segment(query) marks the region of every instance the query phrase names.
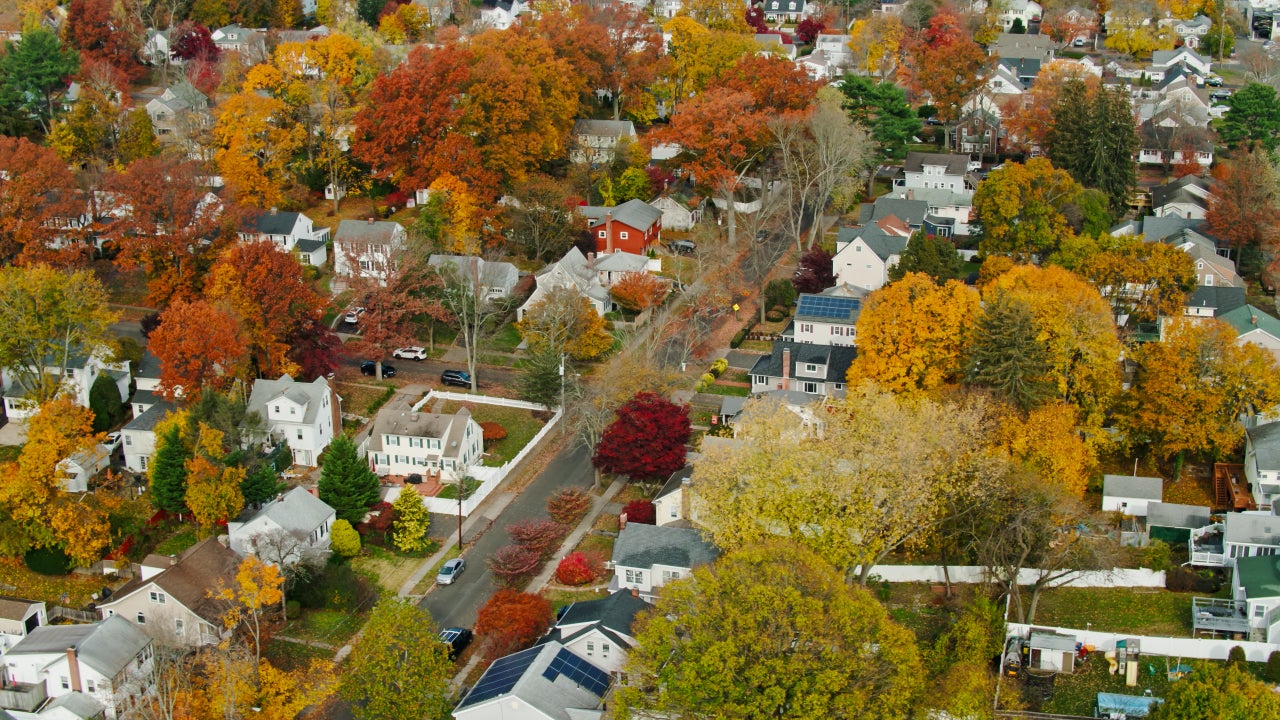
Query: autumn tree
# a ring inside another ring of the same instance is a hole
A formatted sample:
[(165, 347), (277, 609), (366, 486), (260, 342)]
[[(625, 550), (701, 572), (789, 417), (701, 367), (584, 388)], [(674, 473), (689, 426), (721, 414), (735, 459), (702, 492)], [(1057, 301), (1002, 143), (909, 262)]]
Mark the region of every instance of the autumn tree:
[(854, 69), (865, 71), (868, 76), (877, 78), (882, 82), (887, 81), (898, 68), (898, 64), (904, 44), (908, 42), (907, 29), (897, 13), (873, 13), (870, 17), (854, 21), (850, 28), (852, 59)]
[(246, 349), (240, 338), (236, 318), (228, 311), (202, 300), (191, 302), (177, 300), (161, 314), (160, 326), (150, 335), (148, 348), (161, 362), (161, 377), (159, 392), (170, 398), (178, 397), (195, 398), (206, 388), (218, 390), (225, 389), (240, 375)]
[(690, 17), (701, 25), (712, 30), (746, 33), (748, 29), (743, 14), (743, 9), (740, 4), (731, 0), (692, 0), (684, 4), (679, 14)]
[(639, 682), (621, 686), (617, 694), (622, 718), (711, 714), (723, 718), (741, 718), (809, 716), (883, 718), (906, 717), (923, 690), (923, 669), (911, 631), (895, 623), (867, 589), (847, 585), (839, 571), (813, 552), (782, 541), (737, 550), (710, 566), (695, 568), (693, 579), (667, 584), (654, 612), (646, 614), (637, 628), (638, 645), (629, 656), (625, 673)]
[(968, 33), (957, 15), (944, 9), (934, 15), (915, 41), (911, 44), (907, 54), (908, 64), (906, 70), (912, 86), (917, 92), (928, 93), (934, 106), (938, 109), (938, 117), (945, 123), (955, 123), (958, 119), (958, 113), (965, 101), (984, 83), (987, 55)]
[(1056, 168), (1045, 158), (1032, 158), (1025, 164), (1009, 162), (991, 172), (974, 193), (973, 204), (972, 231), (980, 237), (980, 247), (985, 254), (1009, 254), (1017, 260), (1027, 261), (1033, 256), (1047, 256), (1069, 231), (1062, 209), (1078, 196), (1083, 188), (1066, 172)]
[(605, 431), (592, 459), (594, 465), (601, 471), (619, 475), (626, 475), (634, 480), (649, 481), (666, 478), (684, 466), (687, 442), (691, 433), (687, 406), (679, 406), (651, 393), (641, 393), (617, 410), (617, 418)]
[(1236, 152), (1231, 160), (1217, 165), (1212, 173), (1217, 182), (1209, 201), (1206, 217), (1207, 230), (1215, 236), (1227, 241), (1238, 253), (1249, 247), (1265, 247), (1271, 243), (1275, 236), (1271, 220), (1277, 207), (1277, 186), (1276, 175), (1266, 154), (1258, 150)]
[(213, 137), (219, 149), (215, 152), (215, 161), (220, 174), (239, 203), (261, 208), (273, 207), (282, 203), (287, 185), (292, 182), (289, 165), (306, 140), (306, 131), (304, 127), (290, 121), (286, 103), (273, 95), (258, 93), (256, 87), (249, 86), (221, 103), (213, 130)]
[(1097, 466), (1096, 442), (1088, 441), (1082, 435), (1080, 426), (1081, 414), (1076, 406), (1057, 401), (1027, 410), (1008, 408), (996, 418), (996, 425), (992, 433), (993, 445), (1023, 467), (1034, 470), (1044, 483), (1056, 487), (1069, 496), (1082, 499)]
[(321, 468), (318, 490), (320, 499), (334, 508), (338, 517), (354, 524), (363, 521), (369, 509), (378, 499), (379, 482), (377, 476), (358, 455), (355, 444), (343, 434), (335, 437), (326, 452)]
[(1000, 653), (1003, 646), (1005, 625), (1000, 606), (984, 597), (978, 597), (954, 616), (954, 623), (939, 636), (927, 657), (933, 667), (933, 682), (928, 692), (928, 706), (955, 717), (978, 717), (993, 705), (996, 680), (989, 661)]
[(948, 238), (917, 231), (912, 234), (896, 265), (889, 268), (888, 274), (890, 281), (899, 280), (908, 273), (916, 272), (931, 276), (937, 283), (960, 278), (962, 274), (963, 262), (952, 241)]
[(127, 6), (107, 0), (71, 0), (67, 6), (67, 17), (63, 32), (65, 41), (80, 52), (82, 60), (94, 59), (106, 62), (132, 77), (139, 77), (143, 69), (137, 59), (142, 33), (135, 16), (129, 12)]
[(478, 258), (466, 258), (460, 263), (445, 263), (435, 268), (440, 286), (439, 301), (441, 308), (452, 316), (466, 351), (467, 369), (472, 381), (472, 391), (479, 389), (477, 368), (481, 333), (489, 320), (505, 312), (502, 305), (493, 301), (487, 294), (486, 288), (496, 284), (490, 281), (500, 266), (492, 262), (481, 265)]
[(188, 61), (198, 59), (206, 59), (215, 60), (219, 58), (220, 50), (212, 40), (209, 28), (197, 22), (185, 21), (176, 26), (171, 32), (171, 54), (173, 58)]
[(1236, 342), (1236, 330), (1219, 320), (1192, 322), (1176, 318), (1167, 329), (1163, 342), (1144, 344), (1133, 354), (1141, 369), (1121, 413), (1121, 424), (1131, 443), (1147, 445), (1161, 458), (1183, 457), (1187, 452), (1219, 457), (1233, 453), (1243, 439), (1243, 430), (1237, 419), (1251, 409), (1272, 407), (1280, 398), (1280, 378), (1270, 354), (1258, 346)]
[(1080, 185), (1099, 189), (1108, 195), (1113, 212), (1121, 210), (1127, 205), (1129, 191), (1135, 183), (1135, 170), (1132, 158), (1139, 148), (1136, 123), (1127, 91), (1117, 88), (1099, 89), (1091, 93), (1082, 80), (1068, 80), (1059, 93), (1046, 139), (1046, 152), (1054, 166), (1066, 170)]
[(206, 533), (214, 531), (219, 524), (235, 518), (245, 506), (240, 487), (246, 472), (243, 468), (233, 466), (229, 467), (217, 460), (202, 454), (198, 454), (187, 462), (187, 479), (186, 504), (196, 521)]
[(977, 293), (954, 279), (938, 286), (927, 274), (911, 273), (873, 293), (868, 297), (858, 321), (858, 355), (848, 372), (848, 385), (853, 388), (865, 381), (871, 381), (892, 392), (911, 394), (930, 391), (958, 377), (968, 342), (968, 330), (978, 315), (979, 303)]
[(110, 326), (118, 317), (108, 309), (107, 293), (91, 270), (63, 271), (41, 265), (27, 268), (11, 267), (0, 268), (0, 318), (7, 330), (0, 339), (0, 364), (27, 400), (38, 406), (52, 399), (61, 392), (69, 363), (86, 353), (100, 355), (109, 348)]
[(1091, 12), (1081, 12), (1070, 6), (1062, 6), (1046, 8), (1041, 25), (1041, 33), (1050, 35), (1057, 43), (1070, 43), (1079, 38), (1091, 39), (1097, 32), (1099, 28), (1098, 18), (1096, 14)]
[(513, 241), (527, 258), (544, 262), (551, 262), (561, 257), (571, 246), (581, 227), (580, 218), (567, 201), (568, 187), (552, 177), (542, 174), (532, 174), (513, 188), (512, 195), (518, 202), (503, 206), (502, 218)]
[(553, 612), (550, 602), (540, 595), (524, 593), (508, 588), (497, 591), (480, 609), (476, 621), (475, 632), (487, 658), (493, 660), (521, 650), (531, 645), (542, 636), (553, 621)]
[(393, 504), (395, 515), (392, 532), (392, 538), (396, 548), (405, 553), (421, 553), (430, 547), (432, 541), (429, 535), (430, 513), (424, 503), (420, 494), (412, 486), (404, 485)]
[(63, 214), (72, 202), (77, 202), (75, 179), (55, 151), (35, 144), (24, 138), (0, 136), (0, 258), (7, 264), (29, 264), (50, 257), (50, 242), (55, 238), (48, 227), (57, 216)]
[(631, 312), (642, 312), (663, 302), (670, 290), (669, 284), (650, 273), (641, 271), (626, 273), (609, 288), (610, 295), (619, 306)]
[(1041, 72), (1029, 91), (1015, 101), (1011, 99), (1001, 104), (1001, 110), (1008, 115), (1003, 124), (1004, 129), (1008, 132), (1007, 142), (1014, 147), (1029, 149), (1033, 147), (1047, 147), (1059, 98), (1064, 92), (1068, 82), (1080, 82), (1068, 92), (1079, 101), (1092, 97), (1101, 84), (1100, 80), (1089, 73), (1078, 63), (1067, 60), (1052, 60), (1042, 66)]
[(224, 626), (229, 629), (243, 628), (252, 640), (255, 676), (261, 661), (261, 644), (263, 637), (264, 615), (282, 600), (281, 587), (285, 581), (278, 566), (264, 562), (250, 554), (241, 561), (232, 585), (218, 588), (217, 597), (229, 604), (223, 618)]
[(1093, 284), (1110, 304), (1116, 317), (1128, 316), (1140, 322), (1155, 323), (1162, 317), (1172, 317), (1180, 314), (1188, 296), (1196, 288), (1197, 280), (1194, 262), (1190, 255), (1172, 244), (1143, 242), (1139, 237), (1116, 238), (1113, 247), (1093, 253), (1080, 264), (1079, 273)]
[(1224, 664), (1206, 662), (1195, 672), (1173, 684), (1163, 695), (1164, 701), (1153, 705), (1149, 717), (1153, 720), (1188, 720), (1210, 717), (1226, 720), (1280, 720), (1280, 700), (1269, 685), (1259, 680), (1246, 668), (1230, 663)]
[(380, 601), (353, 647), (339, 685), (339, 696), (351, 703), (352, 713), (357, 720), (397, 720), (410, 717), (445, 717), (451, 707), (449, 680), (452, 674), (447, 645), (438, 640), (436, 625), (428, 613), (412, 603), (392, 598)]
[(345, 558), (352, 558), (359, 554), (361, 547), (361, 539), (359, 534), (347, 520), (338, 519), (334, 522), (331, 529), (331, 546), (334, 552)]
[(671, 38), (666, 44), (667, 63), (653, 90), (658, 97), (667, 101), (677, 112), (683, 103), (703, 92), (722, 69), (730, 66), (738, 59), (760, 51), (752, 36), (734, 32), (710, 30), (688, 16), (676, 16), (663, 25), (663, 33)]
[(835, 277), (832, 262), (832, 254), (820, 246), (814, 246), (800, 256), (792, 281), (797, 293), (819, 293), (835, 285)]
[(607, 325), (589, 299), (570, 286), (552, 289), (526, 310), (523, 318), (515, 325), (532, 350), (537, 351), (544, 348), (550, 348), (569, 355), (578, 360), (590, 360), (601, 356), (612, 348), (614, 341), (607, 329)]
[(1040, 340), (1030, 307), (1022, 300), (1009, 298), (1007, 294), (999, 292), (985, 306), (975, 325), (966, 363), (966, 381), (971, 384), (990, 388), (999, 395), (1025, 410), (1038, 405), (1053, 394), (1054, 388), (1048, 376), (1050, 368), (1047, 350)]

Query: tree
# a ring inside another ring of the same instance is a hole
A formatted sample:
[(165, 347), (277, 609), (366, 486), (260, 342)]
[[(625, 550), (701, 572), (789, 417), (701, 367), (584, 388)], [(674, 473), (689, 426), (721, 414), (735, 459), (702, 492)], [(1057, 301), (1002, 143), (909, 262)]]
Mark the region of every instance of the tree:
[(580, 219), (566, 200), (568, 187), (552, 177), (542, 174), (532, 174), (513, 189), (512, 196), (519, 202), (504, 205), (502, 213), (510, 237), (528, 259), (550, 262), (562, 256), (571, 246), (580, 229)]
[(1269, 685), (1258, 680), (1246, 669), (1234, 664), (1206, 663), (1188, 677), (1172, 684), (1164, 694), (1164, 702), (1153, 706), (1149, 717), (1153, 720), (1188, 720), (1213, 717), (1217, 720), (1275, 720), (1280, 717), (1280, 701)]
[(1232, 149), (1257, 143), (1269, 152), (1274, 151), (1280, 142), (1280, 109), (1275, 88), (1253, 81), (1236, 92), (1231, 99), (1231, 106), (1218, 127), (1218, 135)]
[(687, 406), (678, 406), (652, 393), (639, 393), (617, 411), (617, 418), (605, 431), (592, 459), (593, 464), (601, 471), (629, 477), (639, 481), (665, 479), (685, 465), (686, 446), (691, 432)]
[(1056, 168), (1045, 158), (1032, 158), (1025, 165), (1009, 162), (991, 172), (974, 193), (973, 204), (972, 231), (980, 236), (980, 247), (985, 254), (1010, 254), (1017, 260), (1027, 261), (1034, 255), (1047, 256), (1069, 232), (1063, 208), (1077, 198), (1083, 188), (1066, 172)]
[(582, 552), (576, 551), (565, 556), (557, 565), (555, 573), (556, 580), (559, 584), (572, 586), (583, 585), (591, 582), (603, 574), (603, 563), (590, 557)]
[(54, 239), (49, 227), (55, 217), (63, 215), (76, 199), (76, 182), (66, 165), (53, 150), (36, 145), (24, 138), (0, 136), (0, 249), (0, 258), (7, 264), (29, 264), (45, 259), (52, 260), (49, 241)]
[(362, 521), (368, 510), (378, 499), (379, 482), (377, 476), (358, 455), (355, 444), (344, 435), (338, 435), (332, 440), (322, 463), (318, 489), (320, 499), (335, 509), (337, 517), (354, 524)]
[(1041, 406), (1024, 413), (1009, 409), (998, 417), (992, 436), (994, 444), (1015, 462), (1036, 472), (1044, 484), (1055, 487), (1070, 497), (1083, 498), (1089, 482), (1096, 470), (1097, 460), (1094, 441), (1087, 441), (1080, 426), (1081, 412), (1074, 406), (1060, 401)]
[(1277, 188), (1276, 175), (1266, 154), (1257, 149), (1236, 153), (1230, 161), (1221, 163), (1213, 170), (1217, 184), (1209, 200), (1206, 218), (1207, 229), (1215, 236), (1228, 241), (1238, 254), (1248, 247), (1266, 247), (1274, 237), (1272, 218), (1277, 207)]
[(1234, 452), (1243, 439), (1243, 429), (1236, 420), (1252, 408), (1268, 408), (1280, 400), (1280, 377), (1268, 352), (1255, 345), (1236, 343), (1236, 330), (1222, 321), (1211, 320), (1194, 323), (1179, 318), (1170, 325), (1162, 342), (1144, 344), (1133, 356), (1142, 368), (1124, 404), (1120, 423), (1131, 442), (1148, 445), (1160, 458), (1180, 457), (1188, 452), (1220, 457)]
[(219, 149), (214, 153), (217, 167), (237, 202), (261, 208), (279, 205), (284, 200), (284, 189), (290, 181), (289, 165), (306, 140), (306, 128), (290, 121), (289, 109), (285, 102), (270, 94), (260, 94), (246, 83), (246, 88), (222, 102), (212, 133)]
[(361, 549), (361, 539), (359, 534), (346, 519), (337, 519), (333, 524), (330, 532), (331, 536), (331, 549), (342, 558), (352, 558), (359, 554)]
[(892, 392), (911, 394), (931, 391), (959, 376), (968, 341), (967, 332), (978, 315), (979, 303), (977, 293), (954, 279), (939, 287), (927, 274), (911, 273), (873, 293), (868, 297), (858, 321), (858, 355), (848, 372), (848, 385), (854, 387), (869, 380)]
[(218, 60), (221, 51), (212, 40), (209, 28), (197, 22), (186, 21), (177, 25), (171, 33), (171, 54), (173, 58), (188, 61), (197, 59)]
[(814, 246), (799, 257), (797, 269), (792, 281), (797, 293), (818, 293), (835, 285), (835, 278), (831, 253), (819, 246)]
[(661, 304), (670, 290), (670, 285), (647, 271), (626, 273), (609, 288), (610, 296), (623, 308), (631, 312), (638, 313)]
[(976, 323), (967, 361), (966, 380), (971, 384), (993, 388), (996, 393), (1024, 410), (1037, 406), (1053, 394), (1054, 387), (1048, 376), (1050, 368), (1047, 350), (1040, 340), (1030, 307), (1024, 301), (1009, 298), (1006, 293), (996, 293), (994, 300), (987, 304)]
[(938, 108), (938, 116), (943, 122), (952, 123), (958, 120), (958, 111), (964, 103), (985, 81), (986, 54), (964, 29), (959, 18), (950, 11), (940, 11), (931, 19), (918, 40), (911, 45), (907, 55), (909, 62), (907, 69), (911, 84), (918, 92), (928, 93), (934, 106)]
[(175, 422), (163, 434), (157, 433), (156, 453), (148, 470), (150, 482), (151, 502), (157, 509), (180, 515), (186, 512), (187, 464), (190, 454), (182, 442), (179, 427)]
[(912, 272), (922, 273), (931, 277), (938, 283), (960, 278), (964, 262), (950, 239), (918, 231), (911, 235), (898, 263), (889, 269), (889, 280), (895, 281)]
[(682, 104), (703, 91), (718, 73), (742, 57), (758, 51), (759, 46), (750, 35), (735, 32), (713, 31), (687, 16), (677, 16), (662, 26), (663, 34), (672, 37), (666, 44), (667, 62), (655, 90), (658, 97), (672, 103), (675, 111)]
[(224, 466), (220, 461), (198, 454), (187, 461), (187, 477), (186, 504), (195, 519), (205, 533), (216, 532), (217, 526), (235, 518), (244, 508), (244, 500), (240, 487), (245, 475), (244, 468)]
[(808, 44), (813, 42), (819, 34), (823, 33), (826, 29), (826, 25), (822, 18), (807, 17), (798, 23), (795, 33), (795, 39), (802, 43)]
[(501, 588), (517, 590), (527, 585), (532, 578), (542, 567), (544, 559), (535, 549), (516, 543), (500, 547), (487, 561), (488, 570), (494, 577), (494, 582)]
[(585, 517), (592, 504), (591, 497), (585, 492), (577, 488), (567, 487), (556, 491), (547, 502), (547, 510), (550, 517), (556, 522), (566, 526), (574, 526)]
[(681, 16), (688, 16), (700, 24), (712, 30), (744, 33), (748, 31), (743, 14), (743, 8), (736, 2), (721, 0), (693, 0), (685, 4), (680, 12)]
[(476, 370), (481, 332), (489, 320), (504, 312), (503, 308), (488, 297), (485, 288), (495, 284), (488, 281), (490, 274), (498, 272), (498, 264), (486, 263), (482, 269), (478, 261), (469, 258), (462, 264), (446, 263), (436, 269), (442, 284), (440, 302), (444, 310), (451, 314), (455, 320), (466, 350), (468, 372), (472, 380), (472, 392), (478, 390), (478, 378)]
[(602, 40), (599, 62), (600, 80), (597, 86), (608, 90), (614, 120), (619, 120), (623, 112), (640, 121), (650, 120), (656, 115), (652, 95), (644, 91), (653, 83), (662, 66), (662, 39), (643, 10), (627, 3), (612, 2), (595, 6), (587, 19), (601, 30)]
[(1138, 322), (1155, 323), (1162, 317), (1177, 316), (1186, 303), (1187, 295), (1195, 289), (1197, 282), (1195, 265), (1190, 255), (1173, 245), (1162, 243), (1147, 243), (1136, 237), (1116, 238), (1111, 249), (1097, 251), (1079, 264), (1078, 272), (1100, 290), (1116, 317), (1129, 316)]
[(1082, 80), (1069, 80), (1064, 85), (1057, 99), (1047, 137), (1047, 155), (1056, 167), (1067, 170), (1079, 184), (1101, 190), (1108, 196), (1113, 211), (1120, 212), (1126, 206), (1129, 192), (1135, 182), (1135, 168), (1131, 159), (1140, 146), (1131, 103), (1127, 92), (1121, 89), (1100, 89), (1091, 92)]
[(101, 374), (95, 380), (90, 389), (89, 398), (90, 408), (94, 414), (93, 427), (95, 432), (105, 432), (120, 423), (124, 418), (126, 405), (121, 399), (119, 389), (109, 375)]
[(541, 596), (505, 588), (495, 593), (478, 612), (475, 629), (476, 635), (484, 650), (485, 657), (494, 660), (528, 647), (541, 637), (552, 622), (553, 614), (550, 602)]
[(286, 485), (282, 482), (273, 463), (263, 463), (253, 470), (246, 473), (245, 477), (240, 486), (241, 494), (245, 504), (252, 507), (260, 505), (274, 498), (278, 494), (286, 489)]
[(446, 716), (451, 708), (449, 682), (452, 673), (447, 646), (436, 637), (437, 629), (429, 614), (412, 603), (396, 599), (384, 599), (375, 607), (367, 625), (354, 645), (339, 686), (339, 695), (352, 704), (353, 715), (358, 720), (397, 720), (401, 718), (436, 718)]
[(230, 386), (231, 382), (240, 376), (246, 350), (239, 336), (236, 319), (228, 312), (203, 300), (188, 302), (176, 300), (161, 315), (161, 324), (149, 337), (148, 348), (161, 362), (161, 379), (158, 391), (167, 398), (182, 397), (189, 399), (197, 398), (204, 389), (222, 390)]
[(78, 71), (80, 61), (78, 54), (73, 50), (63, 48), (58, 36), (51, 31), (41, 26), (23, 32), (21, 39), (18, 43), (6, 42), (6, 53), (0, 59), (0, 71), (23, 99), (23, 107), (35, 115), (47, 133), (50, 128), (51, 120), (56, 113), (54, 99), (58, 92), (66, 88), (68, 79)]
[(655, 524), (656, 514), (654, 503), (645, 499), (636, 499), (626, 504), (623, 508), (622, 514), (626, 516), (628, 522), (651, 525)]
[(223, 618), (225, 627), (233, 629), (243, 626), (253, 640), (255, 672), (261, 664), (261, 644), (263, 632), (263, 616), (269, 608), (281, 602), (283, 595), (281, 589), (284, 579), (276, 565), (263, 562), (253, 555), (249, 555), (239, 564), (233, 585), (219, 589), (218, 597), (231, 604)]
[(1129, 54), (1136, 58), (1149, 56), (1153, 51), (1173, 49), (1177, 36), (1170, 27), (1157, 25), (1151, 21), (1152, 9), (1149, 4), (1136, 0), (1122, 0), (1113, 3), (1109, 11), (1106, 29), (1105, 47), (1120, 53)]
[(612, 349), (614, 341), (607, 329), (607, 325), (588, 298), (572, 287), (558, 287), (551, 290), (526, 310), (523, 318), (515, 325), (534, 353), (546, 349), (565, 353), (577, 360), (588, 360), (597, 358)]
[(640, 619), (636, 647), (629, 657), (626, 673), (639, 682), (618, 688), (621, 718), (711, 716), (726, 718), (793, 717), (897, 718), (909, 715), (923, 689), (923, 669), (911, 632), (895, 623), (866, 589), (847, 585), (839, 572), (820, 557), (793, 544), (781, 541), (734, 551), (711, 566), (695, 568), (693, 579), (666, 584), (654, 612)]
[(907, 30), (897, 13), (875, 13), (870, 18), (856, 20), (850, 28), (852, 59), (855, 69), (865, 71), (867, 75), (876, 77), (883, 81), (889, 78), (891, 73), (897, 69), (903, 42), (906, 38)]
[(1226, 23), (1219, 21), (1214, 21), (1209, 30), (1201, 40), (1198, 51), (1202, 52), (1208, 57), (1217, 57), (1221, 63), (1223, 58), (1234, 55), (1235, 41), (1235, 30)]
[(136, 108), (126, 114), (119, 130), (116, 149), (119, 162), (126, 166), (138, 160), (155, 156), (161, 151), (157, 141), (152, 121), (144, 108)]
[(396, 518), (393, 525), (392, 538), (397, 549), (405, 553), (421, 553), (430, 547), (432, 543), (429, 533), (430, 523), (430, 514), (422, 500), (421, 496), (412, 486), (404, 485), (393, 504)]
[(567, 364), (565, 356), (552, 347), (548, 346), (527, 354), (518, 382), (520, 396), (526, 400), (544, 405), (548, 410), (561, 404), (561, 397), (566, 386), (567, 374), (572, 375), (572, 367)]
[[(1000, 110), (1007, 115), (1002, 128), (1008, 132), (1007, 141), (1011, 146), (1029, 150), (1034, 146), (1046, 147), (1058, 107), (1059, 98), (1066, 92), (1090, 98), (1100, 85), (1100, 80), (1083, 69), (1080, 64), (1067, 60), (1052, 60), (1042, 66), (1041, 71), (1031, 89), (1015, 101), (1009, 100), (1001, 104)], [(1068, 92), (1067, 84), (1072, 81), (1078, 81)], [(1087, 107), (1070, 108), (1084, 113)]]
[(111, 0), (72, 0), (68, 4), (64, 38), (70, 45), (80, 51), (81, 58), (86, 61), (93, 60), (103, 61), (132, 77), (139, 77), (143, 69), (137, 59), (142, 34), (135, 18), (124, 7), (115, 5)]

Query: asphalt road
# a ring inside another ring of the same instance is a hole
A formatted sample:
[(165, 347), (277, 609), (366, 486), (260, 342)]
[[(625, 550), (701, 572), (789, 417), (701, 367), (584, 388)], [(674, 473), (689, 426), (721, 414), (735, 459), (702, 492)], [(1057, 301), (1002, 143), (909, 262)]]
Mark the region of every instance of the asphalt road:
[(437, 586), (420, 601), (420, 607), (426, 608), (441, 627), (456, 626), (473, 627), (479, 609), (496, 590), (486, 562), (498, 549), (511, 542), (505, 526), (518, 521), (546, 517), (545, 501), (557, 489), (570, 486), (589, 489), (594, 481), (589, 452), (581, 443), (575, 442), (553, 458), (547, 466), (506, 508), (490, 529), (464, 551), (468, 569), (450, 586)]

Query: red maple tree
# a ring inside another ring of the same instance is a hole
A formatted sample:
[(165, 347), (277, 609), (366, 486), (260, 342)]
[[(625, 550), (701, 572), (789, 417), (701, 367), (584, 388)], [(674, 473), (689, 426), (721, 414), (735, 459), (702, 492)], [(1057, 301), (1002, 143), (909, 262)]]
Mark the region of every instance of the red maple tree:
[(685, 465), (686, 447), (691, 431), (687, 406), (679, 406), (653, 393), (641, 392), (617, 410), (617, 419), (605, 429), (592, 461), (599, 470), (640, 480), (665, 478)]
[(1228, 241), (1232, 247), (1238, 251), (1249, 245), (1267, 247), (1275, 236), (1272, 223), (1276, 208), (1276, 202), (1266, 184), (1258, 182), (1257, 178), (1268, 176), (1267, 159), (1263, 150), (1238, 152), (1232, 161), (1223, 163), (1214, 168), (1213, 174), (1217, 182), (1207, 210), (1206, 223), (1208, 231), (1220, 239)]
[(530, 646), (542, 635), (551, 624), (553, 613), (551, 603), (541, 596), (502, 588), (479, 610), (475, 631), (484, 649), (487, 658), (496, 659)]
[(654, 504), (650, 501), (643, 499), (636, 499), (626, 504), (623, 508), (622, 512), (626, 517), (628, 523), (634, 523), (651, 525), (655, 524), (656, 518), (656, 512)]
[(239, 337), (237, 321), (232, 314), (202, 300), (191, 302), (176, 300), (160, 315), (160, 324), (148, 339), (148, 349), (159, 359), (161, 366), (159, 392), (168, 399), (181, 395), (184, 400), (194, 400), (203, 388), (225, 389), (242, 371), (246, 350)]
[(569, 586), (583, 585), (591, 582), (603, 574), (603, 561), (597, 556), (575, 551), (563, 558), (557, 566), (555, 574), (557, 582)]

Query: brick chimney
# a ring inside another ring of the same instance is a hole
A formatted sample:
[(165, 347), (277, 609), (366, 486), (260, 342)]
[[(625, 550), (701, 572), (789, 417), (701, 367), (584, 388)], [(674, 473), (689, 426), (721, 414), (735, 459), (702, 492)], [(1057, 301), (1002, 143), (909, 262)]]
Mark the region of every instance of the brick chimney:
[(66, 653), (69, 671), (71, 690), (77, 692), (82, 692), (82, 688), (80, 670), (77, 654), (75, 647), (68, 647)]
[(611, 211), (606, 213), (605, 218), (606, 244), (605, 252), (610, 254), (614, 252), (613, 221), (613, 216)]
[(782, 358), (782, 390), (790, 390), (790, 375), (791, 353), (790, 348), (784, 348)]

